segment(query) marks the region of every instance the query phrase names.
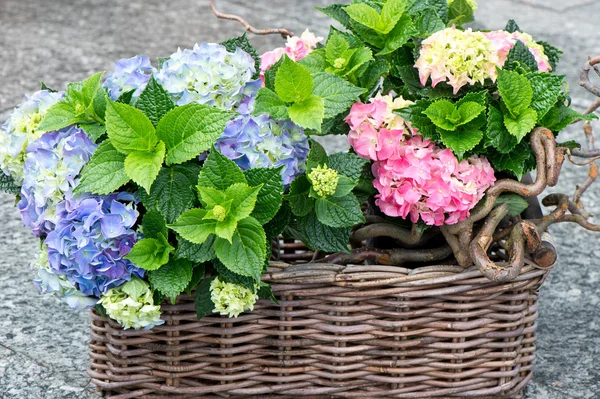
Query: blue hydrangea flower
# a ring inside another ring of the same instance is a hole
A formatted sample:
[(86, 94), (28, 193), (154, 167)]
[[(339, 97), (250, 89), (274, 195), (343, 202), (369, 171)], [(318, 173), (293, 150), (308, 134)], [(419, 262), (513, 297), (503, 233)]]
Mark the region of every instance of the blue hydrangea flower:
[(89, 161), (97, 146), (90, 140), (84, 131), (76, 127), (70, 127), (58, 131), (45, 133), (40, 138), (29, 145), (27, 149), (24, 167), (24, 178), (21, 191), (21, 198), (18, 204), (24, 225), (30, 227), (35, 235), (39, 237), (48, 233), (56, 223), (56, 205), (66, 198), (71, 196), (72, 190), (79, 182), (78, 175), (85, 164)]
[(215, 106), (229, 111), (236, 108), (245, 102), (250, 102), (260, 86), (260, 80), (256, 81), (251, 80), (256, 71), (255, 62), (251, 55), (238, 48), (235, 52), (231, 53), (222, 45), (210, 43), (195, 44), (193, 49), (178, 50), (165, 61), (160, 70), (155, 76), (157, 80), (172, 96), (177, 105), (184, 105), (193, 102)]
[(306, 170), (306, 161), (309, 149), (308, 140), (302, 128), (288, 120), (282, 121), (276, 121), (266, 115), (258, 116), (241, 116), (228, 123), (223, 134), (217, 141), (216, 146), (222, 154), (235, 161), (238, 166), (244, 170), (252, 168), (276, 167), (283, 166), (282, 175), (284, 185), (289, 185), (294, 178)]
[(152, 66), (149, 57), (139, 55), (134, 57), (120, 60), (115, 63), (114, 72), (108, 75), (103, 85), (112, 100), (116, 100), (124, 93), (134, 90), (133, 98), (137, 98), (146, 86), (149, 80), (151, 75), (155, 70)]
[(74, 200), (67, 200), (58, 205), (58, 221), (55, 229), (48, 234), (46, 241), (50, 266), (54, 274), (63, 275), (80, 291), (86, 295), (97, 297), (114, 287), (120, 286), (133, 277), (144, 278), (144, 270), (137, 267), (130, 261), (124, 258), (131, 250), (138, 238), (137, 233), (132, 229), (139, 215), (136, 206), (138, 199), (129, 193), (120, 193), (107, 196), (87, 196)]
[(42, 134), (35, 131), (39, 124), (45, 114), (50, 107), (62, 99), (64, 93), (53, 93), (46, 90), (41, 90), (30, 96), (25, 96), (23, 102), (17, 106), (6, 122), (0, 128), (0, 167), (4, 174), (11, 176), (18, 185), (23, 181), (23, 167), (26, 149), (29, 144), (39, 138)]
[(31, 266), (35, 274), (33, 282), (38, 291), (43, 294), (53, 294), (62, 301), (69, 305), (74, 310), (82, 310), (92, 308), (98, 301), (96, 298), (88, 297), (75, 288), (64, 275), (58, 275), (54, 273), (50, 267), (48, 259), (48, 253), (46, 245), (42, 244), (38, 251), (36, 257)]

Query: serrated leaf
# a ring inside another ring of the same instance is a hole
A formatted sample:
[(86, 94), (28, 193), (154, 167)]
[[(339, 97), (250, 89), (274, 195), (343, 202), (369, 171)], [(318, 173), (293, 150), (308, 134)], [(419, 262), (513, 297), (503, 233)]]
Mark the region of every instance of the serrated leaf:
[[(303, 66), (312, 74), (321, 72), (325, 70), (327, 66), (325, 50), (321, 48), (322, 49), (316, 49), (300, 60), (298, 63)], [(270, 87), (267, 84), (266, 87)]]
[(257, 168), (245, 171), (244, 174), (250, 186), (254, 187), (262, 185), (257, 197), (255, 206), (250, 216), (254, 217), (257, 221), (263, 225), (270, 221), (277, 213), (282, 203), (284, 188), (281, 173), (282, 168)]
[(461, 25), (470, 22), (474, 21), (474, 9), (469, 0), (453, 0), (452, 4), (450, 4), (448, 12), (448, 16), (449, 20), (448, 25)]
[(599, 118), (594, 114), (581, 114), (573, 109), (562, 104), (559, 104), (549, 110), (539, 124), (542, 126), (546, 127), (554, 132), (559, 132), (574, 122), (582, 120), (589, 121), (596, 120)]
[(80, 123), (79, 126), (93, 142), (97, 142), (99, 138), (103, 136), (106, 132), (106, 127), (98, 123)]
[(517, 138), (509, 133), (504, 124), (504, 114), (494, 106), (490, 105), (488, 109), (488, 114), (486, 134), (490, 145), (491, 145), (502, 154), (506, 154), (513, 150), (518, 143)]
[(44, 132), (55, 131), (79, 122), (81, 118), (79, 118), (75, 110), (75, 106), (71, 103), (63, 100), (54, 104), (49, 108), (37, 127), (36, 131), (41, 133)]
[(322, 72), (313, 75), (314, 88), (313, 93), (323, 99), (324, 111), (324, 118), (331, 118), (341, 113), (346, 111), (358, 100), (360, 95), (364, 93), (364, 89), (354, 86), (347, 81), (335, 75)]
[(533, 91), (531, 85), (527, 79), (516, 72), (512, 71), (498, 69), (498, 76), (497, 83), (500, 94), (504, 103), (513, 117), (516, 117), (526, 110), (531, 105), (533, 97)]
[(382, 8), (380, 17), (382, 26), (386, 26), (385, 27), (382, 33), (387, 34), (391, 32), (397, 25), (401, 18), (408, 15), (403, 15), (404, 13), (407, 2), (407, 0), (387, 0)]
[(413, 21), (415, 28), (419, 33), (419, 37), (427, 37), (436, 32), (445, 29), (446, 25), (445, 22), (435, 13), (427, 9), (422, 12), (419, 12)]
[(401, 116), (411, 123), (413, 127), (417, 128), (422, 136), (433, 141), (439, 141), (440, 137), (435, 124), (423, 113), (433, 102), (426, 100), (417, 100), (415, 104), (405, 108), (394, 111), (397, 114)]
[(211, 106), (194, 103), (190, 103), (172, 110), (162, 118), (157, 127), (157, 137), (166, 144), (167, 152), (166, 161), (167, 165), (183, 163), (196, 157), (201, 153), (210, 149), (223, 132), (227, 123), (232, 118), (232, 113)]
[(247, 34), (245, 31), (242, 36), (231, 38), (220, 43), (222, 45), (230, 52), (235, 53), (236, 49), (238, 48), (242, 50), (248, 54), (252, 56), (255, 61), (255, 73), (251, 79), (255, 79), (259, 77), (260, 73), (260, 57), (258, 53), (247, 38)]
[(219, 190), (224, 191), (230, 186), (236, 183), (247, 183), (243, 173), (234, 161), (229, 159), (213, 148), (205, 162), (199, 176), (198, 183), (199, 186), (209, 187), (213, 187)]
[(488, 152), (487, 157), (492, 164), (495, 170), (509, 172), (515, 175), (518, 181), (527, 171), (526, 165), (531, 155), (531, 150), (528, 143), (522, 141), (514, 150), (506, 154), (503, 154)]
[(302, 241), (312, 250), (318, 250), (326, 252), (350, 252), (348, 248), (352, 227), (338, 228), (334, 228), (321, 223), (313, 211), (308, 214), (298, 219), (297, 226), (303, 237)]
[(216, 220), (206, 219), (207, 210), (195, 208), (185, 212), (179, 217), (175, 223), (167, 225), (168, 227), (178, 233), (183, 238), (186, 240), (196, 244), (202, 244), (211, 234), (215, 234), (216, 224)]
[(18, 195), (21, 191), (21, 187), (15, 184), (14, 179), (0, 171), (0, 190), (1, 190), (9, 194)]
[(124, 163), (126, 156), (115, 149), (110, 141), (103, 141), (95, 151), (90, 160), (84, 167), (81, 173), (81, 179), (74, 191), (76, 193), (89, 193), (103, 195), (109, 194), (116, 191), (123, 185), (127, 183), (130, 179), (125, 170)]
[(106, 125), (108, 136), (113, 146), (119, 151), (126, 154), (135, 151), (152, 151), (155, 147), (158, 141), (154, 127), (149, 119), (139, 110), (129, 105), (113, 102), (109, 102), (106, 111)]
[(260, 88), (257, 95), (255, 102), (253, 115), (269, 114), (275, 120), (287, 119), (289, 115), (286, 104), (279, 98), (276, 93), (266, 88)]
[(477, 129), (473, 130), (460, 129), (456, 131), (452, 131), (440, 130), (441, 139), (444, 145), (452, 150), (452, 151), (459, 159), (468, 151), (473, 149), (483, 139), (483, 132)]
[(136, 242), (130, 252), (124, 257), (137, 266), (146, 270), (156, 270), (168, 262), (170, 253), (175, 249), (164, 239), (145, 238)]
[(128, 154), (124, 162), (125, 171), (131, 179), (142, 187), (149, 193), (152, 185), (159, 173), (165, 156), (165, 144), (160, 140), (153, 152), (139, 151), (133, 151)]
[(348, 61), (347, 65), (343, 72), (343, 76), (347, 78), (355, 79), (351, 82), (356, 83), (355, 77), (361, 76), (363, 74), (358, 74), (359, 71), (363, 71), (363, 67), (367, 66), (367, 63), (373, 60), (373, 56), (372, 52), (369, 48), (365, 47), (360, 47), (362, 48), (357, 48)]
[(352, 180), (347, 177), (343, 175), (339, 174), (338, 177), (338, 181), (337, 185), (336, 190), (332, 196), (333, 197), (343, 197), (351, 193), (358, 183), (358, 178), (356, 181)]
[(517, 194), (511, 193), (504, 193), (497, 199), (494, 206), (498, 206), (506, 202), (509, 206), (509, 213), (506, 215), (510, 217), (521, 215), (520, 214), (528, 208), (529, 205), (526, 199)]
[(305, 101), (311, 96), (313, 89), (313, 82), (309, 71), (303, 66), (293, 61), (285, 54), (283, 61), (276, 74), (275, 81), (275, 91), (282, 100), (289, 103), (296, 102), (296, 103)]
[(455, 130), (456, 126), (456, 122), (452, 122), (447, 118), (457, 111), (455, 105), (451, 102), (447, 100), (438, 100), (430, 105), (423, 113), (438, 127), (450, 131)]
[(219, 275), (219, 279), (222, 281), (240, 285), (254, 292), (256, 289), (256, 283), (255, 279), (251, 277), (245, 276), (235, 273), (227, 268), (222, 262), (215, 258), (212, 263), (215, 269)]
[(314, 209), (314, 199), (310, 198), (309, 195), (311, 184), (308, 180), (305, 175), (297, 177), (291, 184), (289, 193), (285, 196), (290, 205), (293, 214), (297, 216), (304, 216)]
[(506, 127), (510, 134), (516, 137), (519, 142), (530, 132), (531, 132), (536, 125), (537, 119), (537, 114), (535, 110), (531, 109), (527, 109), (515, 118), (510, 115), (504, 115), (504, 123)]
[(313, 139), (309, 138), (310, 150), (307, 158), (307, 162), (320, 164), (325, 163), (328, 161), (327, 153), (324, 147), (320, 143)]
[(484, 110), (485, 112), (486, 107), (475, 102), (468, 101), (463, 103), (458, 107), (458, 111), (461, 117), (460, 121), (456, 126), (461, 126), (466, 124), (472, 121), (480, 115)]
[(321, 8), (317, 7), (318, 10), (322, 12), (326, 15), (336, 20), (341, 23), (341, 25), (348, 29), (351, 29), (350, 18), (346, 12), (344, 11), (344, 7), (346, 7), (346, 4), (334, 4)]
[(211, 235), (201, 244), (195, 244), (179, 236), (177, 237), (178, 243), (178, 247), (175, 254), (175, 258), (184, 258), (196, 263), (203, 263), (211, 260), (216, 257), (214, 250), (215, 235)]
[(279, 303), (277, 299), (273, 293), (272, 288), (269, 284), (262, 282), (261, 281), (258, 293), (259, 298), (271, 300), (271, 301), (276, 304), (280, 304)]
[(377, 55), (380, 56), (390, 54), (408, 42), (410, 38), (418, 33), (409, 15), (403, 15), (400, 19), (397, 24), (386, 37), (384, 47)]
[(376, 31), (380, 33), (385, 33), (384, 31), (386, 27), (381, 26), (381, 21), (380, 14), (374, 9), (366, 4), (356, 3), (345, 7), (343, 9), (348, 15), (351, 19), (364, 26)]
[(130, 104), (131, 106), (131, 102), (133, 98), (133, 94), (135, 93), (137, 89), (133, 89), (122, 93), (122, 94), (114, 101), (119, 103)]
[(263, 226), (266, 236), (268, 240), (279, 236), (289, 224), (291, 222), (292, 214), (291, 210), (287, 202), (283, 202), (277, 213), (268, 223)]
[(135, 106), (143, 112), (150, 120), (154, 126), (158, 125), (159, 121), (170, 111), (175, 107), (175, 105), (171, 98), (170, 94), (157, 82), (153, 75), (152, 75), (143, 91), (136, 102)]
[(570, 141), (562, 142), (558, 142), (556, 143), (556, 147), (560, 147), (567, 148), (571, 150), (581, 148), (581, 144), (573, 140), (568, 140)]
[(134, 277), (129, 281), (122, 285), (122, 291), (136, 301), (140, 297), (146, 294), (148, 289), (148, 285), (142, 280)]
[(230, 215), (237, 221), (238, 221), (247, 217), (251, 214), (255, 207), (258, 194), (263, 186), (251, 187), (243, 183), (236, 183), (227, 188), (225, 192), (226, 198), (233, 200)]
[(305, 128), (316, 130), (317, 132), (321, 131), (321, 125), (323, 121), (325, 111), (324, 102), (321, 97), (314, 95), (310, 95), (307, 99), (301, 102), (296, 102), (288, 108), (289, 115), (291, 120), (298, 125)]
[(171, 303), (175, 303), (176, 297), (184, 291), (192, 279), (193, 273), (193, 267), (191, 262), (185, 259), (173, 259), (159, 269), (148, 273), (148, 278), (152, 286), (163, 294), (171, 299)]
[(225, 192), (216, 189), (212, 187), (206, 187), (198, 186), (197, 189), (200, 199), (203, 205), (208, 208), (211, 208), (217, 205), (220, 205), (227, 201), (227, 196), (226, 198)]
[(385, 45), (385, 40), (381, 34), (370, 28), (364, 25), (353, 20), (351, 20), (351, 30), (364, 40), (367, 43), (377, 49), (382, 49)]
[(160, 233), (164, 237), (168, 237), (168, 232), (166, 222), (164, 218), (161, 213), (156, 210), (152, 209), (151, 210), (147, 210), (143, 217), (142, 224), (143, 231), (144, 237), (149, 238), (154, 238), (158, 239)]
[(349, 43), (344, 39), (342, 35), (336, 32), (332, 36), (328, 38), (325, 48), (326, 59), (330, 64), (334, 64), (337, 59), (341, 58), (344, 54), (349, 48)]
[(522, 42), (520, 40), (516, 40), (515, 45), (511, 49), (508, 54), (507, 59), (503, 67), (505, 69), (517, 69), (518, 66), (527, 68), (532, 71), (538, 71), (538, 64), (534, 56), (531, 52), (529, 48)]
[(317, 199), (315, 203), (315, 210), (317, 217), (321, 223), (325, 224), (331, 227), (341, 228), (346, 227), (353, 226), (357, 224), (364, 223), (365, 219), (359, 203), (354, 195), (350, 194), (342, 197), (330, 197)]
[(504, 29), (506, 31), (510, 33), (513, 33), (518, 31), (520, 32), (521, 30), (517, 23), (512, 19), (510, 19), (507, 23)]
[(203, 279), (198, 286), (194, 294), (194, 298), (195, 308), (197, 315), (197, 319), (202, 319), (204, 316), (213, 312), (215, 306), (211, 299), (211, 295), (210, 286), (212, 281), (216, 277), (212, 277)]
[(562, 89), (565, 81), (565, 75), (555, 75), (548, 73), (532, 73), (525, 76), (530, 82), (533, 92), (533, 98), (531, 108), (537, 112), (538, 120), (543, 118), (550, 108), (556, 104), (562, 93)]
[(219, 237), (216, 238), (214, 248), (218, 259), (230, 270), (240, 275), (252, 277), (257, 281), (259, 280), (266, 257), (266, 236), (262, 227), (258, 221), (251, 216), (238, 222), (238, 225), (231, 242)]
[(353, 181), (357, 181), (360, 177), (365, 166), (369, 162), (365, 159), (361, 158), (355, 154), (338, 152), (330, 155), (328, 158), (327, 165), (331, 168), (335, 170), (340, 174), (346, 176)]
[(563, 51), (547, 43), (542, 41), (537, 41), (538, 44), (543, 46), (544, 50), (544, 54), (548, 57), (550, 65), (552, 70), (555, 71), (558, 64), (563, 54)]
[(201, 265), (198, 265), (193, 268), (192, 277), (190, 281), (185, 289), (185, 291), (187, 295), (191, 295), (193, 290), (197, 287), (200, 282), (201, 282), (205, 275), (205, 267), (202, 263)]

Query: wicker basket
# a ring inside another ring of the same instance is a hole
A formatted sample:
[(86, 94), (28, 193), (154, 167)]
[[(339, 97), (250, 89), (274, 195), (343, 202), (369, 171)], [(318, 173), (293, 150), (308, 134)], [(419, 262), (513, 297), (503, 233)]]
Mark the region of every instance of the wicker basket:
[(150, 331), (123, 330), (117, 323), (92, 312), (91, 363), (88, 372), (94, 384), (110, 398), (225, 398), (230, 397), (395, 398), (519, 398), (532, 375), (534, 361), (539, 288), (549, 271), (528, 260), (517, 278), (509, 283), (493, 283), (478, 272), (451, 265), (428, 266), (415, 269), (370, 265), (343, 266), (328, 264), (289, 265), (294, 260), (305, 261), (313, 256), (296, 243), (284, 247), (284, 257), (288, 263), (273, 262), (264, 280), (272, 285), (280, 305), (261, 299), (252, 312), (233, 319), (213, 315), (197, 320), (192, 296), (180, 296), (176, 305), (163, 304), (165, 324)]

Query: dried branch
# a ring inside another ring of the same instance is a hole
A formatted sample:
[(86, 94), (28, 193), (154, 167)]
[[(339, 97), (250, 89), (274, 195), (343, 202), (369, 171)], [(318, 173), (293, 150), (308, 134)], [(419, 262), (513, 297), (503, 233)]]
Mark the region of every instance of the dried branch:
[(259, 29), (255, 28), (251, 25), (245, 19), (241, 17), (236, 15), (223, 13), (217, 10), (213, 0), (210, 0), (210, 5), (213, 12), (217, 18), (221, 19), (237, 21), (244, 26), (246, 31), (255, 34), (259, 35), (280, 34), (284, 40), (290, 36), (294, 36), (293, 32), (283, 28), (267, 29)]
[(380, 237), (389, 237), (397, 240), (406, 245), (414, 245), (419, 243), (423, 239), (423, 235), (413, 224), (413, 228), (410, 231), (399, 226), (389, 223), (376, 223), (374, 224), (369, 224), (356, 230), (353, 234), (352, 239), (354, 241), (361, 242), (370, 239)]
[(372, 261), (382, 265), (387, 265), (400, 266), (406, 263), (413, 262), (427, 262), (440, 261), (449, 257), (454, 252), (447, 244), (441, 247), (432, 249), (395, 249), (385, 250), (364, 248), (353, 250), (351, 254), (345, 253), (337, 253), (316, 261), (319, 263), (345, 264), (359, 264), (365, 261)]
[(600, 57), (593, 58), (589, 57), (585, 65), (584, 65), (580, 74), (580, 85), (583, 87), (589, 92), (593, 94), (598, 97), (600, 97), (600, 88), (599, 88), (592, 84), (589, 75), (590, 70), (594, 69), (595, 71), (595, 66), (600, 63)]

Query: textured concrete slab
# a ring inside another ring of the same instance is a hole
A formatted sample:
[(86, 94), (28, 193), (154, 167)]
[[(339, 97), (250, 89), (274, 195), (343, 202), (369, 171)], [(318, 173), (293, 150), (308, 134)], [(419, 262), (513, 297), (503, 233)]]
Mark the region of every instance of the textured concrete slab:
[[(142, 53), (154, 58), (170, 54), (178, 47), (189, 47), (199, 41), (219, 41), (243, 31), (235, 22), (217, 20), (210, 14), (207, 1), (113, 0), (0, 0), (0, 121), (5, 118), (24, 93), (37, 90), (39, 80), (60, 89), (69, 81), (82, 79), (97, 71), (110, 69), (114, 60)], [(88, 318), (86, 314), (74, 313), (54, 298), (40, 297), (30, 283), (29, 263), (36, 247), (32, 236), (22, 227), (17, 211), (10, 208), (12, 198), (0, 194), (0, 399), (45, 398), (98, 398), (85, 373), (87, 362)], [(529, 399), (597, 398), (600, 391), (600, 315), (600, 272), (596, 260), (600, 253), (594, 246), (599, 237), (569, 226), (555, 226), (552, 231), (561, 250), (560, 262), (542, 289), (541, 316), (539, 324), (537, 369), (527, 395)], [(491, 29), (501, 29), (509, 18), (515, 18), (524, 30), (563, 49), (566, 53), (559, 72), (567, 74), (567, 79), (573, 90), (573, 103), (582, 109), (593, 99), (577, 87), (578, 69), (588, 55), (600, 54), (597, 22), (600, 15), (600, 3), (588, 5), (584, 0), (479, 0), (478, 25)], [(318, 34), (326, 35), (328, 20), (312, 8), (336, 2), (332, 0), (221, 0), (216, 3), (225, 11), (243, 15), (258, 27), (286, 27), (299, 33), (308, 26)], [(585, 179), (586, 170), (566, 166), (556, 191), (569, 190)], [(600, 185), (586, 195), (586, 204), (591, 212), (600, 213)], [(279, 36), (251, 38), (261, 51), (282, 44)], [(579, 129), (572, 128), (561, 134), (561, 141), (582, 137)], [(327, 140), (328, 148), (343, 148), (344, 140)]]

